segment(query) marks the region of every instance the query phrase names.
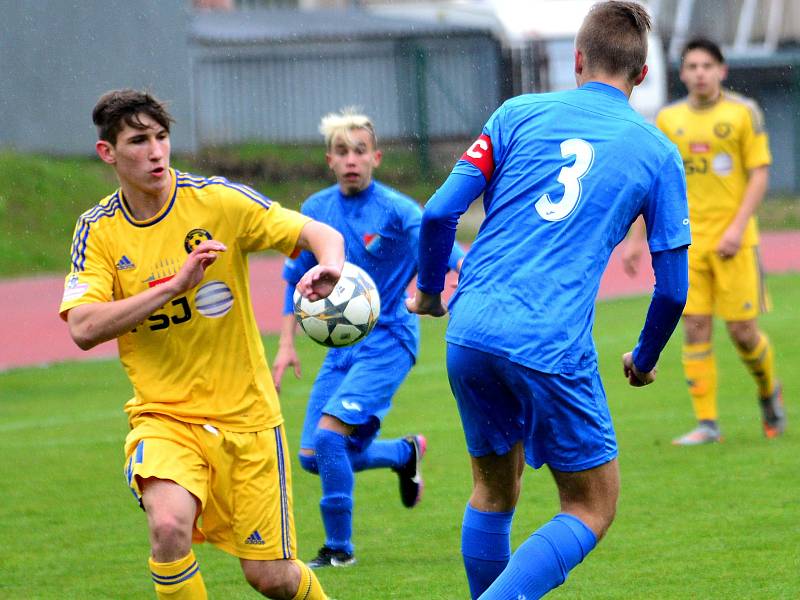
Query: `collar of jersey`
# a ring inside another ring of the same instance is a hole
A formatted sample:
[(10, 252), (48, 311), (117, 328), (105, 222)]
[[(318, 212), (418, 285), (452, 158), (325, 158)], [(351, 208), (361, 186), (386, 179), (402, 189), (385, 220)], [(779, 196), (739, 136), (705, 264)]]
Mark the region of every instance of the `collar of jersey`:
[(596, 91), (604, 94), (608, 96), (617, 98), (627, 102), (627, 97), (623, 91), (611, 85), (595, 81), (591, 81), (584, 84), (580, 89), (584, 89), (592, 91)]
[(373, 191), (375, 186), (375, 180), (373, 179), (368, 187), (361, 191), (355, 194), (350, 195), (346, 195), (341, 192), (341, 187), (340, 189), (337, 184), (337, 190), (341, 199), (347, 201), (360, 201), (369, 198)]
[(134, 218), (130, 209), (125, 199), (121, 187), (119, 190), (119, 196), (122, 201), (121, 204), (123, 209), (122, 212), (128, 222), (137, 227), (147, 227), (155, 224), (161, 221), (168, 214), (175, 202), (177, 187), (176, 183), (177, 179), (174, 170), (170, 168), (170, 175), (172, 179), (169, 199), (157, 214), (146, 220), (141, 221)]

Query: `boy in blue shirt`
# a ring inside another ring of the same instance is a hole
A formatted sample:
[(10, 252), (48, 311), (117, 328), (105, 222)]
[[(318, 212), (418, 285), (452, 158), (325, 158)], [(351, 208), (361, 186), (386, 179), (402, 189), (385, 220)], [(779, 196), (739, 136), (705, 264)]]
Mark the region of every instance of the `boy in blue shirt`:
[[(687, 291), (688, 212), (682, 162), (673, 144), (629, 107), (628, 96), (646, 75), (647, 35), (651, 19), (637, 3), (610, 1), (594, 5), (577, 34), (575, 55), (576, 91), (514, 97), (499, 108), (425, 208), (421, 230), (418, 293), (407, 303), (411, 312), (441, 316), (446, 312), (440, 298), (448, 253), (459, 217), (482, 192), (486, 217), (465, 261), (456, 294), (450, 304), (447, 363), (451, 387), (458, 403), (473, 468), (474, 487), (462, 522), (462, 554), (473, 599), (537, 599), (566, 580), (567, 574), (592, 550), (614, 519), (619, 488), (616, 439), (598, 369), (592, 334), (595, 299), (608, 258), (639, 213), (645, 217), (657, 284), (638, 345), (623, 356), (623, 370), (630, 384), (639, 387), (654, 382), (656, 361), (680, 317)], [(539, 529), (511, 555), (509, 534), (525, 461), (535, 469), (547, 463), (558, 488), (562, 511)]]
[[(417, 272), (417, 253), (422, 210), (415, 201), (372, 179), (373, 171), (382, 161), (373, 125), (367, 117), (349, 110), (323, 117), (320, 128), (327, 145), (326, 159), (338, 183), (307, 198), (300, 211), (329, 225), (344, 235), (346, 260), (365, 269), (376, 283), (381, 299), (381, 315), (373, 331), (361, 343), (329, 350), (311, 391), (301, 440), (300, 463), (305, 470), (320, 475), (322, 490), (320, 507), (327, 540), (309, 565), (314, 568), (355, 564), (352, 530), (354, 471), (375, 468), (391, 468), (399, 475), (401, 503), (410, 509), (420, 501), (423, 485), (419, 464), (426, 450), (426, 439), (422, 434), (394, 440), (376, 440), (382, 421), (391, 406), (392, 397), (415, 362), (419, 343), (418, 317), (405, 310), (406, 289)], [(295, 323), (292, 296), (296, 281), (316, 262), (312, 253), (303, 251), (296, 259), (287, 260), (283, 274), (287, 283), (283, 326), (273, 372), (277, 386), (289, 366), (299, 378), (301, 365), (294, 348)], [(457, 270), (463, 254), (452, 242), (447, 265)]]

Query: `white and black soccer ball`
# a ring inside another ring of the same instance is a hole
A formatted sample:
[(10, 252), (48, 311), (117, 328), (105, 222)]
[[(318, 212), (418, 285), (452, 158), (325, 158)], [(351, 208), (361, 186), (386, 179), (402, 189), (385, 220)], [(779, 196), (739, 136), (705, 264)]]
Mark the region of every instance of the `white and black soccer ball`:
[(374, 282), (367, 272), (354, 264), (346, 262), (343, 267), (341, 276), (329, 297), (316, 301), (310, 301), (295, 290), (293, 298), (295, 318), (305, 333), (314, 341), (327, 347), (338, 347), (350, 345), (360, 341), (372, 330), (380, 315), (380, 297)]

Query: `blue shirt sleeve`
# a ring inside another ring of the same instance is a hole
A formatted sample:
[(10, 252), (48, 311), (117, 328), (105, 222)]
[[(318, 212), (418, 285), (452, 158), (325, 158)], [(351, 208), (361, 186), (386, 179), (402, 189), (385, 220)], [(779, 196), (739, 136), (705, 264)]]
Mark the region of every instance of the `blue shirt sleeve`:
[(286, 285), (284, 297), (283, 315), (290, 314), (294, 311), (293, 293), (296, 285), (305, 272), (316, 264), (316, 260), (313, 254), (309, 251), (303, 249), (297, 258), (290, 258), (285, 260), (282, 275)]
[(459, 161), (447, 179), (431, 198), (425, 208), (422, 219), (419, 248), (419, 269), (417, 286), (423, 293), (438, 294), (444, 289), (444, 280), (454, 248), (456, 230), (459, 218), (467, 209), (474, 199), (482, 193), (487, 181), (478, 168), (465, 161)]
[(688, 254), (686, 246), (679, 248), (652, 253), (652, 263), (656, 280), (653, 295), (638, 343), (633, 352), (633, 361), (639, 371), (648, 372), (654, 368), (661, 353), (672, 334), (679, 320), (685, 305), (688, 289)]
[(668, 154), (662, 164), (650, 190), (643, 214), (646, 225), (649, 246), (651, 253), (689, 245), (691, 242), (685, 174), (682, 162), (678, 153), (674, 150)]

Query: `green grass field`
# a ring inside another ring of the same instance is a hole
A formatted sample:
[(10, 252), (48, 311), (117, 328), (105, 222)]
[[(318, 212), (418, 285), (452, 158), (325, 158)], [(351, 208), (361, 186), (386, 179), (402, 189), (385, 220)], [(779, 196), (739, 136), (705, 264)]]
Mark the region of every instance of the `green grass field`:
[[(623, 488), (616, 522), (601, 545), (552, 597), (590, 599), (797, 598), (800, 557), (798, 550), (800, 499), (797, 483), (800, 448), (794, 401), (800, 388), (797, 307), (800, 303), (800, 275), (770, 277), (775, 310), (761, 321), (774, 342), (789, 408), (790, 430), (782, 439), (767, 441), (761, 435), (754, 387), (720, 328), (716, 332), (721, 385), (720, 401), (725, 443), (709, 447), (675, 448), (668, 441), (693, 425), (679, 360), (680, 338), (675, 335), (661, 360), (658, 382), (642, 390), (625, 386), (618, 357), (634, 343), (647, 306), (646, 297), (600, 303), (595, 333), (605, 383), (619, 438)], [(135, 505), (122, 477), (122, 443), (127, 429), (122, 407), (131, 390), (117, 361), (62, 364), (40, 369), (20, 369), (0, 374), (0, 599), (133, 599), (153, 597), (147, 565), (148, 546), (144, 516)], [(422, 357), (399, 394), (383, 430), (387, 437), (422, 431), (429, 437), (429, 452), (424, 463), (426, 494), (420, 507), (407, 511), (399, 503), (396, 478), (390, 471), (359, 473), (356, 484), (355, 539), (359, 564), (354, 568), (321, 571), (320, 577), (330, 595), (340, 600), (417, 599), (461, 599), (469, 597), (459, 554), (460, 520), (470, 488), (469, 466), (456, 410), (444, 374), (443, 321), (424, 319)], [(514, 547), (557, 510), (555, 489), (548, 472), (528, 470), (514, 524)], [(310, 559), (323, 539), (318, 507), (319, 480), (301, 470), (294, 461), (295, 512), (301, 558)], [(244, 583), (236, 560), (207, 544), (196, 549), (211, 598), (233, 599), (259, 597)], [(305, 379), (284, 382), (283, 406), (292, 448), (296, 451), (306, 396), (323, 352), (308, 341), (301, 340)], [(277, 340), (264, 338), (270, 356)]]

